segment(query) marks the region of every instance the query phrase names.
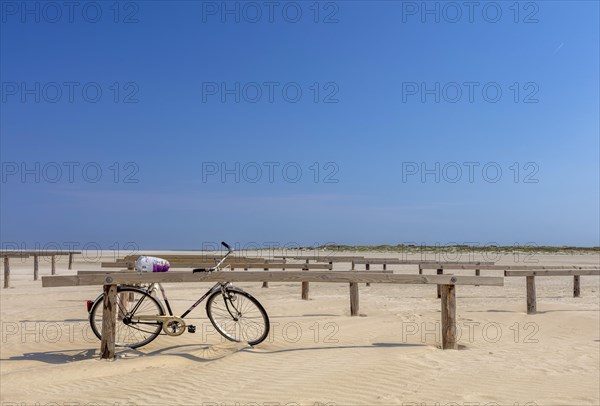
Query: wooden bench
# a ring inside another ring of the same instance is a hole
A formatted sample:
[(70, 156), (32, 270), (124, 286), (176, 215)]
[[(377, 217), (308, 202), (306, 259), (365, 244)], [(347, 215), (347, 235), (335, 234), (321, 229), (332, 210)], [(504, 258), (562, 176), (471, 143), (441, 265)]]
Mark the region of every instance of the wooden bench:
[(46, 276), (42, 278), (43, 287), (78, 286), (103, 285), (104, 302), (103, 313), (103, 332), (100, 353), (102, 359), (113, 359), (115, 355), (115, 342), (116, 308), (112, 304), (116, 303), (117, 285), (130, 284), (200, 282), (258, 282), (266, 280), (272, 282), (307, 282), (330, 283), (348, 283), (350, 291), (350, 314), (356, 317), (359, 313), (359, 298), (358, 283), (429, 284), (441, 285), (442, 294), (441, 311), (442, 333), (442, 349), (458, 349), (456, 323), (456, 285), (503, 286), (504, 277), (487, 277), (436, 275), (403, 275), (387, 273), (361, 272), (309, 272), (295, 271), (237, 272), (192, 273), (188, 272), (144, 273), (132, 272), (101, 274), (57, 276)]
[(574, 276), (573, 293), (573, 297), (580, 297), (580, 276), (587, 276), (591, 275), (596, 276), (600, 276), (600, 269), (564, 269), (562, 266), (561, 269), (554, 268), (534, 270), (506, 270), (504, 273), (505, 277), (526, 277), (527, 313), (530, 314), (535, 314), (537, 310), (535, 278), (537, 276), (542, 276), (546, 277), (551, 276)]
[(38, 280), (39, 272), (39, 256), (51, 256), (51, 274), (56, 275), (56, 256), (67, 255), (69, 256), (68, 265), (68, 269), (72, 269), (73, 257), (74, 254), (81, 254), (81, 251), (59, 250), (4, 250), (0, 251), (0, 255), (4, 260), (4, 288), (8, 288), (10, 284), (10, 267), (9, 258), (27, 258), (32, 255), (34, 259), (34, 266), (33, 273), (34, 281)]

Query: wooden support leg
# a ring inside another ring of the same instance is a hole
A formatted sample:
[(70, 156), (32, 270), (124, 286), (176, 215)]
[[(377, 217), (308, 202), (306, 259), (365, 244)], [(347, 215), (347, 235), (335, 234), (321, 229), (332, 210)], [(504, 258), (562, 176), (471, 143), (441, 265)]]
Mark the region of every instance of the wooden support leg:
[(455, 285), (438, 285), (441, 289), (441, 300), (442, 334), (442, 349), (458, 349), (457, 337), (456, 310), (456, 306)]
[(575, 297), (580, 297), (580, 276), (578, 275), (574, 275), (573, 295)]
[[(367, 263), (365, 266), (365, 270), (368, 271), (370, 270), (370, 264)], [(370, 283), (366, 283), (367, 288), (369, 285), (370, 287)]]
[[(477, 269), (475, 271), (475, 276), (480, 276), (480, 271), (481, 270)], [(474, 285), (477, 286), (481, 286), (479, 285)]]
[(423, 270), (420, 264), (419, 265), (418, 271), (420, 275), (423, 274)]
[[(267, 281), (263, 281), (262, 288), (268, 288), (269, 286)], [(268, 268), (265, 268), (262, 270), (267, 271), (268, 271)]]
[(535, 280), (535, 276), (526, 276), (527, 294), (527, 314), (536, 314), (536, 293)]
[(73, 259), (73, 253), (69, 253), (68, 265), (68, 269), (70, 270), (72, 269)]
[(383, 270), (386, 271), (387, 269), (387, 264), (384, 263), (383, 266)]
[(10, 270), (9, 259), (8, 257), (4, 257), (3, 259), (4, 265), (4, 288), (9, 288), (10, 284)]
[(351, 270), (355, 270), (355, 263), (353, 260), (351, 263)]
[(301, 294), (302, 300), (309, 300), (309, 282), (302, 282), (302, 289)]
[(39, 272), (39, 259), (37, 255), (34, 255), (34, 281), (36, 281), (38, 280)]
[(103, 285), (103, 292), (104, 296), (103, 305), (102, 330), (101, 338), (100, 359), (109, 359), (111, 360), (115, 358), (115, 350), (116, 308), (117, 285)]
[[(441, 297), (441, 285), (437, 285), (437, 298), (440, 299)], [(437, 275), (443, 275), (443, 269), (439, 268), (441, 269), (437, 269)]]
[(354, 282), (352, 282), (348, 285), (350, 285), (350, 306), (351, 316), (358, 316), (359, 314), (359, 296), (358, 283)]
[[(309, 282), (302, 282), (301, 295), (302, 300), (309, 300)], [(308, 271), (308, 268), (306, 268), (302, 270), (304, 271)], [(308, 260), (305, 262), (308, 263)]]
[(55, 275), (56, 273), (56, 257), (57, 256), (53, 255), (51, 257), (51, 275)]

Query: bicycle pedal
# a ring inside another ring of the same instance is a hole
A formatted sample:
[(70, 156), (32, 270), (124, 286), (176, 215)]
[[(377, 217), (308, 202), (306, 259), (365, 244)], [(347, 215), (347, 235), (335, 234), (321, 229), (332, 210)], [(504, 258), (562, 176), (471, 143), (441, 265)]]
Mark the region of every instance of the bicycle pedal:
[(196, 326), (190, 325), (188, 325), (187, 328), (189, 333), (195, 333), (196, 331)]

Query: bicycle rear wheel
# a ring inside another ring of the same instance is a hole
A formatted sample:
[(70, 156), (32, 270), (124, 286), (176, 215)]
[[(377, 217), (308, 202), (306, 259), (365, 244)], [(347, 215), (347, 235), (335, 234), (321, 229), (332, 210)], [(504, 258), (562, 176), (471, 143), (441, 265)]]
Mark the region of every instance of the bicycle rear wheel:
[[(117, 312), (115, 345), (120, 347), (137, 348), (146, 345), (156, 338), (160, 334), (162, 327), (162, 323), (150, 321), (146, 322), (133, 322), (128, 320), (128, 316), (132, 316), (131, 312), (135, 310), (135, 316), (161, 316), (165, 314), (163, 309), (158, 300), (146, 292), (145, 290), (133, 287), (118, 287), (117, 292)], [(97, 337), (101, 340), (102, 328), (103, 300), (103, 295), (91, 307), (89, 317), (90, 323), (92, 330)]]
[(246, 292), (236, 288), (226, 288), (224, 293), (218, 291), (209, 297), (206, 306), (207, 314), (212, 324), (219, 333), (229, 340), (236, 342), (247, 342), (251, 345), (256, 345), (265, 340), (269, 333), (270, 325), (267, 313), (259, 302), (252, 296)]

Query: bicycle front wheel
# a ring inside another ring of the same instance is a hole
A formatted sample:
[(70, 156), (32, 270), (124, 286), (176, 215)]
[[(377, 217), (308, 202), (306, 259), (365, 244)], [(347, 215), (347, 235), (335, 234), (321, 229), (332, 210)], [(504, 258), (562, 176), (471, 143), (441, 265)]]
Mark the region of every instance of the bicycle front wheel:
[[(158, 300), (144, 290), (133, 287), (118, 287), (117, 292), (117, 315), (115, 336), (115, 345), (120, 347), (137, 348), (147, 344), (156, 338), (160, 333), (162, 329), (162, 323), (154, 321), (140, 322), (131, 321), (131, 316), (161, 316), (165, 314), (163, 309)], [(99, 339), (101, 339), (102, 331), (103, 297), (101, 296), (93, 305), (90, 311), (89, 318), (92, 330)]]
[(239, 289), (233, 288), (226, 288), (225, 293), (218, 291), (209, 297), (206, 306), (207, 314), (212, 324), (219, 333), (229, 340), (236, 342), (247, 342), (251, 345), (256, 345), (265, 340), (268, 335), (270, 326), (269, 320), (266, 312), (260, 303), (251, 295)]

